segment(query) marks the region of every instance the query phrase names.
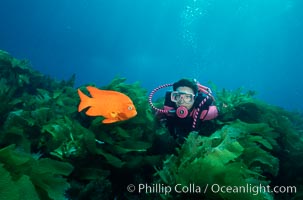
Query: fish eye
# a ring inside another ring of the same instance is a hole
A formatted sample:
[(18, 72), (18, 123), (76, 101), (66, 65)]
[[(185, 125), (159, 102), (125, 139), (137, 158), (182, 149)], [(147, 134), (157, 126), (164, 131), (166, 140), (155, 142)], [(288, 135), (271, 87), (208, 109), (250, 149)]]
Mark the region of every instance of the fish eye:
[(132, 106), (128, 106), (128, 110), (132, 110), (134, 108)]

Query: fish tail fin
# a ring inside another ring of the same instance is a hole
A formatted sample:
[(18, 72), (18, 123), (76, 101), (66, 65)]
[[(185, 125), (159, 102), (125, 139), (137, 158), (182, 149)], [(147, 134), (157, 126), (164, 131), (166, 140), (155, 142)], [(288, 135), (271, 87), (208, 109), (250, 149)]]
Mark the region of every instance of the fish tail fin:
[(89, 97), (83, 93), (79, 88), (78, 90), (78, 94), (80, 98), (80, 102), (78, 108), (78, 112), (80, 112), (84, 109), (89, 106), (89, 103), (90, 97)]

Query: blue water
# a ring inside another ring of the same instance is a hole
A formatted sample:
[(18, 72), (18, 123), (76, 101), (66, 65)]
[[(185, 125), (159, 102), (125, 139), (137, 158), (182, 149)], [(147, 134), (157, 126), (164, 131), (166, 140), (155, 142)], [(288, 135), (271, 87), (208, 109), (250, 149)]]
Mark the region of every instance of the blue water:
[(0, 12), (1, 25), (0, 38), (0, 49), (7, 51), (17, 58), (29, 60), (34, 68), (59, 80), (69, 78), (72, 74), (76, 74), (76, 88), (82, 84), (93, 83), (100, 86), (108, 84), (116, 76), (126, 77), (128, 83), (138, 81), (149, 91), (159, 85), (166, 83), (171, 83), (183, 77), (192, 77), (207, 85), (211, 81), (219, 88), (234, 89), (241, 87), (259, 92), (257, 97), (271, 104), (281, 106), (290, 110), (303, 110), (301, 102), (303, 95), (302, 73), (303, 59), (303, 0), (144, 0), (54, 0), (50, 1), (32, 0), (23, 1), (11, 0), (1, 3)]

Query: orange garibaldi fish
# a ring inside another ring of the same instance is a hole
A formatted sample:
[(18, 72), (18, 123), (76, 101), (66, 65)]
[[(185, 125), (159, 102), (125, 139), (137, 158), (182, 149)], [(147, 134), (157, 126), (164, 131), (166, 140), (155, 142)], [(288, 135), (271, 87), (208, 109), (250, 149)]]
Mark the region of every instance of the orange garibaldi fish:
[(80, 111), (88, 107), (90, 108), (86, 111), (86, 115), (91, 116), (102, 116), (105, 118), (101, 123), (111, 123), (126, 120), (131, 118), (137, 115), (136, 109), (131, 99), (126, 95), (122, 93), (116, 91), (106, 90), (101, 90), (97, 88), (90, 86), (86, 87), (92, 97), (86, 95), (78, 88), (78, 92), (80, 99), (80, 103), (78, 107), (78, 112), (82, 112)]

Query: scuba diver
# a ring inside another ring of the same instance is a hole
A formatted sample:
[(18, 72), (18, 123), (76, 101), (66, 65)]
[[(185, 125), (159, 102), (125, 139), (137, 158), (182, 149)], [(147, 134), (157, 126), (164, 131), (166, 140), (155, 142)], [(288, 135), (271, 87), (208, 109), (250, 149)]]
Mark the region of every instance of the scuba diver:
[[(184, 141), (184, 138), (192, 131), (199, 131), (203, 122), (208, 120), (212, 120), (218, 116), (218, 110), (214, 103), (214, 99), (209, 88), (200, 84), (194, 79), (185, 79), (185, 78), (178, 81), (173, 84), (168, 84), (162, 85), (156, 88), (150, 93), (149, 98), (149, 103), (154, 110), (156, 111), (156, 115), (161, 121), (165, 121), (169, 132), (176, 139), (181, 140), (180, 142)], [(154, 93), (160, 89), (173, 86), (173, 91), (167, 91), (165, 97), (164, 108), (162, 109), (157, 108), (153, 105), (152, 100)]]

